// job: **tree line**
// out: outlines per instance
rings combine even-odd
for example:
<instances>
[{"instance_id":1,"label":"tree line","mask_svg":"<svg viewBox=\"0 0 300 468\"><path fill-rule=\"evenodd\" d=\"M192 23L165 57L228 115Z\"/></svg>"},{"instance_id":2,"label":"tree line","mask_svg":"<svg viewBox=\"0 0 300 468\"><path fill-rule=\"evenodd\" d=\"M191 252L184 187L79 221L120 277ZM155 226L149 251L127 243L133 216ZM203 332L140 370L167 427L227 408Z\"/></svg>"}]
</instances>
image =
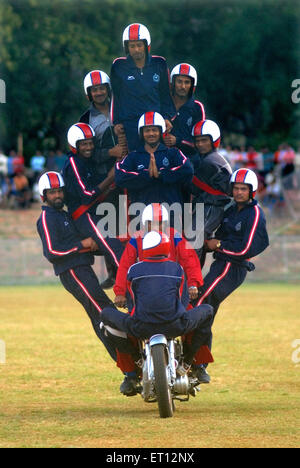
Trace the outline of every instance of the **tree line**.
<instances>
[{"instance_id":1,"label":"tree line","mask_svg":"<svg viewBox=\"0 0 300 468\"><path fill-rule=\"evenodd\" d=\"M245 142L255 146L267 144L273 149L285 139L295 146L299 143L299 106L292 102L292 83L297 77L299 58L299 3L293 0L246 0L242 2L234 0L109 0L0 0L0 78L6 83L6 104L0 104L0 146L6 151L16 147L18 135L23 134L25 157L29 158L38 147L43 150L66 147L66 132L88 106L83 89L83 79L86 73L93 69L101 69L110 74L110 67L115 58L124 54L122 46L122 34L125 27L132 22L140 22L148 27L152 40L151 53L165 57L170 68L181 62L191 63L198 71L198 84L195 96L205 105L207 117L217 122L222 129L223 141L233 143L243 136Z\"/></svg>"}]
</instances>

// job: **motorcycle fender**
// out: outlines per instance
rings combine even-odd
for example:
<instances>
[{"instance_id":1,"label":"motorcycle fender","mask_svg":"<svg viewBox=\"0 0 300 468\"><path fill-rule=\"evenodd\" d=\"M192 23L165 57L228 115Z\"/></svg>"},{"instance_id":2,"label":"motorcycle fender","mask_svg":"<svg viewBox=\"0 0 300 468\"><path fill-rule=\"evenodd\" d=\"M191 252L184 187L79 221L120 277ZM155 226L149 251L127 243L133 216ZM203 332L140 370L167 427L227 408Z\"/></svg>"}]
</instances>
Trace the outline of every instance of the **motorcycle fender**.
<instances>
[{"instance_id":1,"label":"motorcycle fender","mask_svg":"<svg viewBox=\"0 0 300 468\"><path fill-rule=\"evenodd\" d=\"M167 346L167 340L165 336L166 335L160 334L156 334L151 337L149 341L150 347L160 344L165 344L163 345Z\"/></svg>"}]
</instances>

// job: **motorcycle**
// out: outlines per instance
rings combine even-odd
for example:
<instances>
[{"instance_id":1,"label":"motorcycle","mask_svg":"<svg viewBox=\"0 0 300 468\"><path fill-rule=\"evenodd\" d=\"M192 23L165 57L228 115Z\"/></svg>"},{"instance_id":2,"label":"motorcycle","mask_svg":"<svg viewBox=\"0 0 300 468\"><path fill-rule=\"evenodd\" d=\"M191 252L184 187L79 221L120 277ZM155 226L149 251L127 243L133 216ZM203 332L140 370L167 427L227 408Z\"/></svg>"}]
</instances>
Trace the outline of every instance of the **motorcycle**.
<instances>
[{"instance_id":1,"label":"motorcycle","mask_svg":"<svg viewBox=\"0 0 300 468\"><path fill-rule=\"evenodd\" d=\"M156 402L158 403L159 414L161 418L165 418L172 417L175 410L175 400L184 401L188 401L191 396L195 397L200 388L198 385L198 380L189 374L179 375L176 370L183 357L183 346L180 338L172 339L167 338L162 334L157 334L152 336L149 340L140 341L142 377L141 386L141 395L145 402L149 403Z\"/></svg>"}]
</instances>

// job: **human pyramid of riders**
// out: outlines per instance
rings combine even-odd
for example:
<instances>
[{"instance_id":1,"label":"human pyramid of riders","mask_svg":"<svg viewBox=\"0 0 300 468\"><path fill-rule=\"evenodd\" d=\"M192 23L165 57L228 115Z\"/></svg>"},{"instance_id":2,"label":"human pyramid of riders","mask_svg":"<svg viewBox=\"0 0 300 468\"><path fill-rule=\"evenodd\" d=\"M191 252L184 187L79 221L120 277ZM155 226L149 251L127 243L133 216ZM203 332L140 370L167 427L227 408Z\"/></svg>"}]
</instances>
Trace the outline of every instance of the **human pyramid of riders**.
<instances>
[{"instance_id":1,"label":"human pyramid of riders","mask_svg":"<svg viewBox=\"0 0 300 468\"><path fill-rule=\"evenodd\" d=\"M144 25L136 23L126 27L122 35L125 57L117 58L112 64L110 77L102 70L92 70L84 77L84 90L91 106L68 131L67 138L71 151L62 173L47 172L39 179L39 189L43 204L37 227L43 246L43 254L52 264L63 285L84 307L99 338L125 376L119 390L128 397L140 392L140 359L138 340L150 338L153 334L163 333L170 337L182 336L184 350L183 362L178 363L177 374L192 375L199 384L211 382L206 367L212 361L212 325L220 303L242 284L248 271L255 269L250 259L261 253L269 244L264 213L255 199L258 182L255 173L247 169L239 169L233 173L229 164L218 151L221 135L217 123L206 119L203 104L196 100L197 72L191 64L179 63L169 74L165 58L150 54L150 33ZM104 202L118 208L125 194L127 198L127 210L135 202L144 203L139 229L129 238L107 235L98 226L103 217L97 209ZM176 220L165 207L177 203L183 208L187 202L192 208L192 228L202 231L203 242L195 247L174 226ZM100 285L93 266L95 255L104 255L108 278ZM213 262L204 280L201 272L208 252L213 252ZM112 287L115 294L114 303L103 291ZM198 208L204 206L200 221ZM118 310L127 306L129 314Z\"/></svg>"}]
</instances>

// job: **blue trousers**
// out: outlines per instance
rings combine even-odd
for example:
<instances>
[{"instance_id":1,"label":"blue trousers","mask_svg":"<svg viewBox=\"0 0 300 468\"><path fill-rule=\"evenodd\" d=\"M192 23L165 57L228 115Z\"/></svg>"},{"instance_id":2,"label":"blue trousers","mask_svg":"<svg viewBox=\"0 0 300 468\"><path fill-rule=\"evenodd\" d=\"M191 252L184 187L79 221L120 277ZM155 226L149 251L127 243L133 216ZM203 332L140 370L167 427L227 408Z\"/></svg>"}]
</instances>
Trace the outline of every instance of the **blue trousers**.
<instances>
[{"instance_id":1,"label":"blue trousers","mask_svg":"<svg viewBox=\"0 0 300 468\"><path fill-rule=\"evenodd\" d=\"M104 329L100 328L102 310L106 307L113 307L113 304L101 287L94 271L92 267L88 265L83 266L79 266L73 269L67 270L60 275L60 280L65 289L72 294L77 301L84 307L90 319L95 332L97 336L105 346L112 359L116 361L116 350L114 345L110 339L104 333Z\"/></svg>"},{"instance_id":2,"label":"blue trousers","mask_svg":"<svg viewBox=\"0 0 300 468\"><path fill-rule=\"evenodd\" d=\"M231 263L230 261L222 260L215 260L212 264L209 271L204 279L204 284L201 289L201 296L198 305L203 304L210 304L214 309L214 316L215 316L221 303L235 290L244 282L247 274L247 268L244 266L240 266L236 263Z\"/></svg>"},{"instance_id":3,"label":"blue trousers","mask_svg":"<svg viewBox=\"0 0 300 468\"><path fill-rule=\"evenodd\" d=\"M121 331L136 338L145 339L149 338L153 335L161 333L170 338L181 336L194 331L191 344L189 349L189 353L192 357L202 345L208 345L211 334L211 327L213 320L213 308L209 305L205 304L186 311L181 317L173 322L165 323L148 323L142 322L129 314L123 313L114 308L108 307L102 310L102 320L104 324ZM126 352L131 353L132 346L129 342L126 348L126 338L117 337L115 340L116 346L121 352Z\"/></svg>"},{"instance_id":4,"label":"blue trousers","mask_svg":"<svg viewBox=\"0 0 300 468\"><path fill-rule=\"evenodd\" d=\"M120 259L124 251L124 247L120 240L116 238L112 238L106 237L105 239L97 227L97 224L101 217L96 215L92 215L88 213L85 213L76 220L75 223L76 228L84 238L91 237L98 245L100 254L104 255L108 262L118 268Z\"/></svg>"},{"instance_id":5,"label":"blue trousers","mask_svg":"<svg viewBox=\"0 0 300 468\"><path fill-rule=\"evenodd\" d=\"M204 284L201 290L201 296L198 305L203 304L210 304L213 308L213 316L215 317L221 303L235 290L244 282L247 274L247 268L244 266L239 266L238 264L223 260L215 260L212 264L209 271L204 279ZM212 349L212 340L213 336L211 332L208 348Z\"/></svg>"},{"instance_id":6,"label":"blue trousers","mask_svg":"<svg viewBox=\"0 0 300 468\"><path fill-rule=\"evenodd\" d=\"M128 150L129 152L134 151L140 146L141 142L138 132L138 124L139 118L137 119L127 120L123 122L124 129L127 141Z\"/></svg>"}]
</instances>

